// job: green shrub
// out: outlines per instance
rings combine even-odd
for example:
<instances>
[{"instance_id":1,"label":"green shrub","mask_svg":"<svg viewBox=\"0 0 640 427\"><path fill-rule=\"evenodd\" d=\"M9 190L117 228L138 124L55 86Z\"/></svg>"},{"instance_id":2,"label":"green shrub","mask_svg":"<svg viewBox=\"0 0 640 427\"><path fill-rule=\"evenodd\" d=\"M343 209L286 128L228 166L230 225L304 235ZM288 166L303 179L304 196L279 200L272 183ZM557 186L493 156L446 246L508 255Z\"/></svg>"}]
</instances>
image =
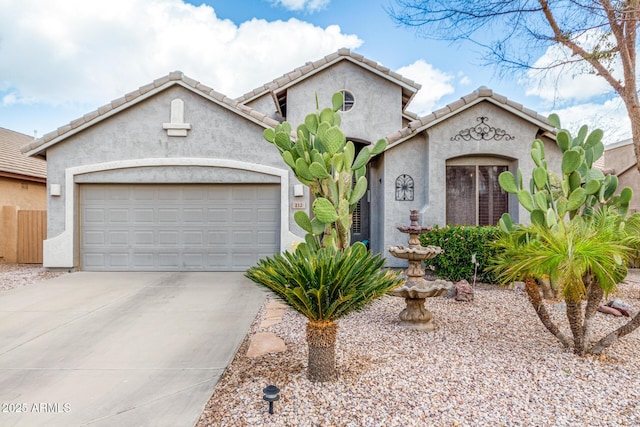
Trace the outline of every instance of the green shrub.
<instances>
[{"instance_id":1,"label":"green shrub","mask_svg":"<svg viewBox=\"0 0 640 427\"><path fill-rule=\"evenodd\" d=\"M497 239L501 233L499 228L495 226L449 226L442 228L437 227L419 236L422 246L434 245L440 247L446 252L424 262L428 270L433 270L438 277L454 281L465 279L473 284L475 267L472 261L473 253L478 264L476 282L496 283L496 279L493 273L487 270L490 259L494 258L498 249L489 244Z\"/></svg>"}]
</instances>

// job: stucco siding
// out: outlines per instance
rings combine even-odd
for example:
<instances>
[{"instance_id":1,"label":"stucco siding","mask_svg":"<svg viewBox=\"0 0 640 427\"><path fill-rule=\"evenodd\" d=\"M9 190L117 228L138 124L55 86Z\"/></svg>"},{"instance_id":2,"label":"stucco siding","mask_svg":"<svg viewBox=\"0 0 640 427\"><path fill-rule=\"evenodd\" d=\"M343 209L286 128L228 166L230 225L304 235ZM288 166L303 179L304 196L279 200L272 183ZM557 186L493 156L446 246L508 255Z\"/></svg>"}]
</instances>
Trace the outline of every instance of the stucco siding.
<instances>
[{"instance_id":1,"label":"stucco siding","mask_svg":"<svg viewBox=\"0 0 640 427\"><path fill-rule=\"evenodd\" d=\"M70 214L65 211L77 205L77 199L70 203L67 193L77 194L77 183L102 182L147 182L164 183L187 182L211 183L228 182L280 182L283 176L287 176L283 191L288 196L292 185L299 182L289 173L276 149L262 138L264 128L232 111L179 86L174 86L49 148L47 154L49 169L49 184L60 184L63 189L61 196L49 196L48 237L69 233ZM186 137L168 136L162 124L170 121L171 101L178 98L184 102L184 120L192 126ZM283 197L283 215L287 217L286 234L290 226L296 231L287 197ZM77 224L77 216L74 209L72 223ZM287 245L291 238L284 238L282 244ZM73 245L77 245L76 234L72 237ZM77 266L77 255L74 249L74 262Z\"/></svg>"},{"instance_id":2,"label":"stucco siding","mask_svg":"<svg viewBox=\"0 0 640 427\"><path fill-rule=\"evenodd\" d=\"M427 226L437 225L442 226L446 225L446 166L448 160L468 156L494 157L508 162L510 170L515 171L518 167L522 169L523 177L529 177L534 165L530 155L531 142L536 138L538 127L487 101L475 105L444 121L433 126L424 132L388 150L386 154L385 179L385 246L406 243L407 237L396 230L398 224L408 224L408 209L418 209L421 215L420 220L421 224ZM493 138L486 140L467 140L455 137L463 131L477 125L479 117L487 117L486 122L492 127L501 129L514 139L500 138ZM396 178L402 174L408 174L414 178L415 198L413 203L396 201L394 195ZM518 204L516 198L510 194L509 205L510 212L516 221L526 223L529 217L528 212ZM546 152L551 168L559 164L559 150L553 141L546 140ZM403 261L388 258L389 265L396 266L404 265Z\"/></svg>"},{"instance_id":3,"label":"stucco siding","mask_svg":"<svg viewBox=\"0 0 640 427\"><path fill-rule=\"evenodd\" d=\"M306 115L316 110L315 96L317 92L320 108L331 106L331 96L336 92L343 90L348 90L354 95L355 101L353 108L349 111L343 112L341 128L348 137L365 141L374 142L399 129L402 125L402 92L400 87L379 76L365 71L360 67L346 61L319 73L288 89L287 96L287 119L294 127L303 122Z\"/></svg>"}]
</instances>

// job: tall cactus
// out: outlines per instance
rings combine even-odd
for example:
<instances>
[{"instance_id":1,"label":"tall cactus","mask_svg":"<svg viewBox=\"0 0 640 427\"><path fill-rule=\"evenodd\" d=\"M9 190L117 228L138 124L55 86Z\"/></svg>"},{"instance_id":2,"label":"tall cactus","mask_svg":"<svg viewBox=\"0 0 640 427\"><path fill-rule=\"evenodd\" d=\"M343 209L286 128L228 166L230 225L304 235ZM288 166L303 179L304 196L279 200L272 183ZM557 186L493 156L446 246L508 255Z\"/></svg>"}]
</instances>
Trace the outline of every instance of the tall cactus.
<instances>
[{"instance_id":1,"label":"tall cactus","mask_svg":"<svg viewBox=\"0 0 640 427\"><path fill-rule=\"evenodd\" d=\"M562 153L561 177L548 169L543 143L539 138L532 142L531 156L535 164L528 189L524 188L521 169L515 175L510 172L503 172L499 177L499 185L509 193L516 194L519 202L529 212L531 222L552 228L567 215L570 219L576 216L592 216L597 205L611 208L623 217L627 214L632 196L632 188L626 187L617 195L613 196L618 186L618 178L614 175L606 175L593 164L605 153L602 141L603 132L599 128L589 133L586 124L580 128L576 137L572 137L569 131L561 128L559 116L552 114L548 121L559 130L556 137L556 142ZM498 223L504 231L511 231L513 223L509 214L504 214Z\"/></svg>"},{"instance_id":2,"label":"tall cactus","mask_svg":"<svg viewBox=\"0 0 640 427\"><path fill-rule=\"evenodd\" d=\"M315 198L312 206L313 220L305 211L297 211L294 215L295 222L307 233L306 242L315 247L334 247L342 251L350 246L350 230L352 222L352 214L358 202L364 195L367 189L366 166L372 155L381 153L386 148L386 141L382 138L370 148L365 146L356 157L354 143L347 140L340 128L341 118L338 112L344 101L342 93L338 92L332 95L332 107L320 110L316 94L316 112L306 116L304 122L297 127L295 140L291 138L292 125L286 121L272 129L265 129L264 138L275 145L285 162L291 169L299 181L308 187Z\"/></svg>"}]
</instances>

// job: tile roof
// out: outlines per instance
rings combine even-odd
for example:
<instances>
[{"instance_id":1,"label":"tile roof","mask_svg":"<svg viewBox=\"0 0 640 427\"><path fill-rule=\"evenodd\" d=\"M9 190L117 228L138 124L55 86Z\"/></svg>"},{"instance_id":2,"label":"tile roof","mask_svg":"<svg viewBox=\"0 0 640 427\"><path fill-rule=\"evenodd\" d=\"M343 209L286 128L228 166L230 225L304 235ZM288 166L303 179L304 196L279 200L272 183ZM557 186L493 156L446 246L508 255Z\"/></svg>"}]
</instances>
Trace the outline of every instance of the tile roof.
<instances>
[{"instance_id":1,"label":"tile roof","mask_svg":"<svg viewBox=\"0 0 640 427\"><path fill-rule=\"evenodd\" d=\"M403 108L407 106L415 94L421 87L421 85L396 73L374 61L370 60L359 54L357 54L346 48L343 48L314 62L308 62L302 66L297 68L292 71L241 96L235 99L241 103L246 103L271 92L279 92L332 65L340 61L347 60L369 69L373 72L393 81L403 87Z\"/></svg>"},{"instance_id":2,"label":"tile roof","mask_svg":"<svg viewBox=\"0 0 640 427\"><path fill-rule=\"evenodd\" d=\"M548 122L547 118L530 109L524 107L520 104L510 100L504 96L496 93L487 87L482 86L471 93L427 115L421 117L411 122L406 127L386 137L389 143L388 148L390 148L429 128L434 125L443 121L465 109L483 101L488 101L505 109L537 125L542 129L554 135L555 131L554 127Z\"/></svg>"},{"instance_id":3,"label":"tile roof","mask_svg":"<svg viewBox=\"0 0 640 427\"><path fill-rule=\"evenodd\" d=\"M34 139L33 137L17 132L2 128L0 128L0 175L4 174L20 175L42 179L46 179L47 173L47 166L45 160L37 158L31 158L22 153L20 148Z\"/></svg>"},{"instance_id":4,"label":"tile roof","mask_svg":"<svg viewBox=\"0 0 640 427\"><path fill-rule=\"evenodd\" d=\"M266 115L250 108L185 75L179 71L174 71L115 100L63 126L24 146L21 151L30 155L40 154L49 147L66 138L137 103L142 101L174 85L179 85L195 92L253 121L268 127L274 127L279 123Z\"/></svg>"}]
</instances>

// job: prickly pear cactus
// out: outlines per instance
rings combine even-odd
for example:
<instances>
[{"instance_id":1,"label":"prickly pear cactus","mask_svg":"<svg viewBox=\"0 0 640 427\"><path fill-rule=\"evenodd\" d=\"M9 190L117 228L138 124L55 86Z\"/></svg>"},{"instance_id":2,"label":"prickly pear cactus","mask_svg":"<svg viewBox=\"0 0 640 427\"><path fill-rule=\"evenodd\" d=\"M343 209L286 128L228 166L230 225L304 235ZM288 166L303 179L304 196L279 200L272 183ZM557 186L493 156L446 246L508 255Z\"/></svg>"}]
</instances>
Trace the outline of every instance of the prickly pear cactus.
<instances>
[{"instance_id":1,"label":"prickly pear cactus","mask_svg":"<svg viewBox=\"0 0 640 427\"><path fill-rule=\"evenodd\" d=\"M383 138L371 147L364 147L356 157L354 143L347 140L340 128L341 118L338 112L343 103L343 93L335 93L332 97L332 107L320 110L316 94L316 113L308 114L303 123L297 127L295 140L291 138L292 127L288 122L284 122L273 129L265 129L264 138L275 145L284 160L301 183L309 187L315 198L312 206L313 220L303 211L297 211L294 215L295 222L307 232L306 243L318 247L335 247L342 250L350 246L350 230L352 222L352 213L357 203L364 195L367 189L366 166L372 155L381 153L386 148L386 142Z\"/></svg>"},{"instance_id":2,"label":"prickly pear cactus","mask_svg":"<svg viewBox=\"0 0 640 427\"><path fill-rule=\"evenodd\" d=\"M562 153L561 171L559 175L548 169L543 142L537 139L532 142L531 156L535 164L528 187L524 187L521 169L515 175L510 172L503 172L499 177L499 184L504 190L517 196L519 202L530 214L530 222L553 227L567 216L571 219L576 216L592 216L597 205L615 210L622 216L626 216L633 191L627 187L622 190L619 195L614 195L618 186L618 178L614 175L607 175L592 165L605 153L602 141L603 132L599 128L589 133L586 124L580 128L577 136L573 137L567 130L561 128L559 116L552 114L548 121L559 130L556 137L556 142ZM509 214L504 214L498 223L504 231L510 231L514 224Z\"/></svg>"}]
</instances>

